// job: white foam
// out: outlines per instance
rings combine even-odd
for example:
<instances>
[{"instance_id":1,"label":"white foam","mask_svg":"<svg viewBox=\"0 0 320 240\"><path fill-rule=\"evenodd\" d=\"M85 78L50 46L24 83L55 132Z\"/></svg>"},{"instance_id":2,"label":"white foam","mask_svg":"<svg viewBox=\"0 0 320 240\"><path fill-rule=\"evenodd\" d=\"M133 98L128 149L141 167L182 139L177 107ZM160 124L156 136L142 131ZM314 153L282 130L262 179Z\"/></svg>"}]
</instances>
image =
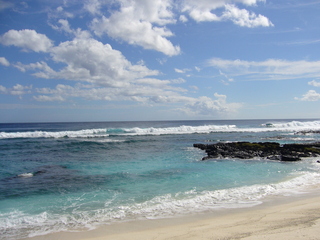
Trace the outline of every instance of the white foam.
<instances>
[{"instance_id":1,"label":"white foam","mask_svg":"<svg viewBox=\"0 0 320 240\"><path fill-rule=\"evenodd\" d=\"M85 129L87 130L71 131L64 131L54 132L40 131L36 131L30 132L32 131L24 132L0 132L0 139L17 138L65 138L63 137L73 138L86 137L84 138L97 137L107 137L110 135L108 134L104 134L106 133L106 129Z\"/></svg>"},{"instance_id":2,"label":"white foam","mask_svg":"<svg viewBox=\"0 0 320 240\"><path fill-rule=\"evenodd\" d=\"M206 133L224 131L231 131L235 129L236 129L236 125L214 125L192 126L187 126L183 125L183 126L174 127L160 128L128 128L124 129L125 134L128 135L155 135L176 134L187 134L202 133Z\"/></svg>"},{"instance_id":3,"label":"white foam","mask_svg":"<svg viewBox=\"0 0 320 240\"><path fill-rule=\"evenodd\" d=\"M18 177L29 178L29 177L33 177L33 173L21 173L23 174L19 174Z\"/></svg>"},{"instance_id":4,"label":"white foam","mask_svg":"<svg viewBox=\"0 0 320 240\"><path fill-rule=\"evenodd\" d=\"M175 194L166 194L141 203L133 203L112 208L109 203L105 203L105 208L83 211L74 209L72 215L64 214L51 214L44 212L37 215L29 215L19 211L15 211L5 214L0 214L0 219L4 219L0 225L0 231L5 232L7 236L14 238L19 237L15 234L19 233L20 237L28 237L46 234L54 232L63 231L79 230L85 228L92 229L101 224L145 218L150 219L170 217L192 213L208 211L224 208L231 208L250 207L262 203L267 196L285 196L302 193L308 187L319 183L320 177L320 172L307 172L294 176L286 181L272 184L246 186L235 188L199 192L195 189L188 191ZM26 232L27 229L31 230Z\"/></svg>"},{"instance_id":5,"label":"white foam","mask_svg":"<svg viewBox=\"0 0 320 240\"><path fill-rule=\"evenodd\" d=\"M272 122L264 124L262 124L262 126L267 127L282 129L290 129L301 130L308 129L313 130L313 129L317 130L320 129L320 121L291 121L289 122Z\"/></svg>"},{"instance_id":6,"label":"white foam","mask_svg":"<svg viewBox=\"0 0 320 240\"><path fill-rule=\"evenodd\" d=\"M206 211L210 209L223 208L230 208L246 206L252 206L261 203L264 197L272 195L291 195L304 190L306 186L308 186L319 183L320 177L320 173L306 173L306 174L299 176L287 181L275 184L267 185L258 185L246 186L238 188L225 189L212 191L205 191L198 193L194 190L174 196L168 195L157 197L151 200L128 208L132 213L139 215L143 215L146 217L159 217L196 212Z\"/></svg>"},{"instance_id":7,"label":"white foam","mask_svg":"<svg viewBox=\"0 0 320 240\"><path fill-rule=\"evenodd\" d=\"M45 131L11 132L0 132L0 139L11 138L61 138L65 137L72 138L106 138L110 136L131 135L129 136L147 135L192 134L198 133L203 134L217 132L261 132L284 131L293 132L307 130L320 130L320 121L308 121L304 122L298 121L292 121L290 122L284 122L280 123L278 122L262 124L261 127L248 127L244 128L233 125L213 125L191 126L186 126L184 125L175 127L157 128L153 127L147 128L141 128L137 127L133 128L111 129L87 129L76 131L69 131L49 132Z\"/></svg>"}]
</instances>

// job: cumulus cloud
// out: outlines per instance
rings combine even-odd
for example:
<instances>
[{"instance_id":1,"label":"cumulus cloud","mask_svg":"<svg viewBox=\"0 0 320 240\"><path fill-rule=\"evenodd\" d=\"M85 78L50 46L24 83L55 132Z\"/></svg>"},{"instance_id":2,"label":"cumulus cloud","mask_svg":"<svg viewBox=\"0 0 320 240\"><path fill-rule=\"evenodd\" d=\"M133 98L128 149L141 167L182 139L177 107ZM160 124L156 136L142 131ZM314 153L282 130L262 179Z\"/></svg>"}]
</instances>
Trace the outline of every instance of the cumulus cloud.
<instances>
[{"instance_id":1,"label":"cumulus cloud","mask_svg":"<svg viewBox=\"0 0 320 240\"><path fill-rule=\"evenodd\" d=\"M31 50L37 52L48 52L51 47L53 46L52 42L46 35L38 33L34 30L26 29L22 30L10 30L4 34L0 37L0 43L7 46L12 46L21 47L24 51Z\"/></svg>"},{"instance_id":2,"label":"cumulus cloud","mask_svg":"<svg viewBox=\"0 0 320 240\"><path fill-rule=\"evenodd\" d=\"M22 95L31 93L32 85L27 86L19 85L21 84L17 84L11 88L7 88L1 85L0 86L0 93L4 94L15 95L21 96Z\"/></svg>"},{"instance_id":3,"label":"cumulus cloud","mask_svg":"<svg viewBox=\"0 0 320 240\"><path fill-rule=\"evenodd\" d=\"M4 57L0 57L0 64L4 66L10 66L10 62Z\"/></svg>"},{"instance_id":4,"label":"cumulus cloud","mask_svg":"<svg viewBox=\"0 0 320 240\"><path fill-rule=\"evenodd\" d=\"M140 46L146 49L150 49L158 51L170 56L177 55L180 53L180 46L175 46L166 38L174 35L165 25L177 21L172 17L174 16L171 10L171 1L167 0L163 1L163 0L150 1L142 0L132 1L122 0L120 9L112 13L110 17L103 16L100 18L95 18L92 22L91 27L95 34L100 35L105 33L114 38L122 40L134 45Z\"/></svg>"},{"instance_id":5,"label":"cumulus cloud","mask_svg":"<svg viewBox=\"0 0 320 240\"><path fill-rule=\"evenodd\" d=\"M12 29L0 37L0 41L3 45L19 47L26 51L45 52L47 56L46 60L32 63L15 62L10 64L23 72L31 71L33 75L39 78L71 80L70 84L58 84L54 87L32 89L32 86L23 86L18 84L10 89L0 86L0 92L17 96L35 91L34 100L43 102L54 101L67 101L72 98L109 101L133 101L145 104L165 104L170 103L184 105L181 110L190 114L212 115L233 113L242 106L238 103L228 103L226 95L214 94L213 98L203 96L196 98L187 96L188 90L173 84L186 83L183 78L161 80L156 78L161 72L150 69L142 62L135 63L131 62L119 51L115 49L109 44L97 40L87 31L72 28L67 20L60 18L65 8L59 7L54 19L55 23L50 25L53 29L65 33L73 38L55 45L47 36L28 29L18 31ZM168 0L126 0L106 1L93 0L85 2L83 9L94 16L94 20L90 24L90 28L96 35L101 36L106 33L111 37L135 45L161 52L168 56L173 56L181 53L179 46L168 40L175 35L169 28L170 24L175 24L179 19L182 23L192 19L196 21L232 21L238 25L246 27L254 27L267 25L268 19L260 15L243 10L237 8L233 3L240 3L253 6L259 0L253 0L181 1L178 7L178 1ZM234 68L231 64L224 66L218 65L227 73L222 75L230 81L229 72ZM8 66L9 62L4 58L0 58L0 64ZM179 73L186 73L193 69L179 69L174 70ZM108 10L108 15L102 5L109 5L113 5ZM219 13L213 12L216 8L220 8ZM192 89L197 90L197 86L191 86ZM201 68L195 67L198 72Z\"/></svg>"},{"instance_id":6,"label":"cumulus cloud","mask_svg":"<svg viewBox=\"0 0 320 240\"><path fill-rule=\"evenodd\" d=\"M76 37L72 40L63 42L56 46L52 46L47 51L53 61L60 64L64 65L58 70L51 68L46 62L42 61L34 63L24 64L19 62L12 65L22 71L32 71L35 77L49 79L61 79L75 81L75 86L59 84L54 88L37 88L34 100L43 102L54 101L66 101L71 98L79 98L92 100L115 101L133 101L145 104L158 104L177 103L185 105L182 110L190 114L212 115L232 113L242 106L236 103L227 103L225 95L214 94L216 100L203 96L204 97L195 98L184 96L188 91L184 88L173 86L173 84L180 84L186 81L181 78L169 80L162 80L150 77L158 75L158 71L147 68L141 60L138 64L133 64L124 57L121 52L114 49L108 44L104 44L86 35L82 35L82 37ZM23 86L19 84L10 89L0 86L1 93L21 96L24 94L31 93L32 86ZM189 71L189 69L183 69L182 72Z\"/></svg>"},{"instance_id":7,"label":"cumulus cloud","mask_svg":"<svg viewBox=\"0 0 320 240\"><path fill-rule=\"evenodd\" d=\"M320 82L318 82L314 80L310 82L307 83L310 85L316 87L320 87Z\"/></svg>"},{"instance_id":8,"label":"cumulus cloud","mask_svg":"<svg viewBox=\"0 0 320 240\"><path fill-rule=\"evenodd\" d=\"M218 115L225 114L227 115L235 112L242 107L242 103L228 103L227 100L227 96L216 93L215 92L214 96L216 99L212 99L208 97L204 96L200 97L185 105L185 107L183 111L189 114L196 115L194 114L209 115Z\"/></svg>"},{"instance_id":9,"label":"cumulus cloud","mask_svg":"<svg viewBox=\"0 0 320 240\"><path fill-rule=\"evenodd\" d=\"M316 101L320 100L320 93L318 93L314 90L309 90L307 93L302 96L302 98L295 98L295 100L306 101Z\"/></svg>"},{"instance_id":10,"label":"cumulus cloud","mask_svg":"<svg viewBox=\"0 0 320 240\"><path fill-rule=\"evenodd\" d=\"M31 93L30 90L32 89L32 85L28 86L23 86L19 84L17 84L10 90L10 94L15 95L21 95L29 93Z\"/></svg>"},{"instance_id":11,"label":"cumulus cloud","mask_svg":"<svg viewBox=\"0 0 320 240\"><path fill-rule=\"evenodd\" d=\"M123 56L121 52L114 49L108 44L104 44L94 39L90 38L86 39L77 38L73 40L61 43L60 45L52 49L51 54L54 61L66 64L67 66L59 72L58 71L54 77L65 78L71 80L77 80L95 83L99 85L116 86L126 85L130 81L134 79L158 74L158 72L149 69L145 66L140 64L133 65Z\"/></svg>"},{"instance_id":12,"label":"cumulus cloud","mask_svg":"<svg viewBox=\"0 0 320 240\"><path fill-rule=\"evenodd\" d=\"M188 20L188 18L184 15L180 15L179 20L182 22L187 22Z\"/></svg>"},{"instance_id":13,"label":"cumulus cloud","mask_svg":"<svg viewBox=\"0 0 320 240\"><path fill-rule=\"evenodd\" d=\"M65 99L63 97L59 96L52 96L44 95L41 95L37 96L33 96L33 97L36 101L43 102L61 101L65 101Z\"/></svg>"},{"instance_id":14,"label":"cumulus cloud","mask_svg":"<svg viewBox=\"0 0 320 240\"><path fill-rule=\"evenodd\" d=\"M54 101L58 100L61 101L71 97L80 97L85 99L96 100L119 101L132 101L144 103L148 103L155 102L155 99L170 99L174 102L181 97L178 92L179 90L183 91L183 89L177 89L167 86L166 83L156 82L152 82L150 81L149 85L144 82L116 88L102 87L97 87L90 85L77 84L73 87L68 85L58 84L55 89L45 88L38 88L37 91L40 95L35 97L36 100L41 101ZM164 102L159 100L157 102Z\"/></svg>"},{"instance_id":15,"label":"cumulus cloud","mask_svg":"<svg viewBox=\"0 0 320 240\"><path fill-rule=\"evenodd\" d=\"M310 90L300 98L296 97L295 100L306 101L316 101L320 100L320 93L318 93L314 90ZM318 82L314 80L311 81L307 83L310 85L316 87L320 87L320 82Z\"/></svg>"},{"instance_id":16,"label":"cumulus cloud","mask_svg":"<svg viewBox=\"0 0 320 240\"><path fill-rule=\"evenodd\" d=\"M76 38L71 41L62 42L58 46L50 48L50 55L55 62L64 64L66 66L58 71L53 70L46 62L40 62L28 64L16 63L15 67L22 71L32 70L35 71L34 75L41 78L52 79L62 79L87 82L100 86L119 87L129 85L133 80L159 74L158 71L149 69L142 63L136 64L132 64L124 57L120 51L114 49L108 44L104 44L92 38Z\"/></svg>"},{"instance_id":17,"label":"cumulus cloud","mask_svg":"<svg viewBox=\"0 0 320 240\"><path fill-rule=\"evenodd\" d=\"M61 31L72 34L73 34L76 32L72 29L71 29L70 25L68 21L68 20L63 19L59 19L58 21L59 25L52 25L51 23L51 27L56 30Z\"/></svg>"},{"instance_id":18,"label":"cumulus cloud","mask_svg":"<svg viewBox=\"0 0 320 240\"><path fill-rule=\"evenodd\" d=\"M0 93L5 94L7 92L7 88L1 85L0 86Z\"/></svg>"},{"instance_id":19,"label":"cumulus cloud","mask_svg":"<svg viewBox=\"0 0 320 240\"><path fill-rule=\"evenodd\" d=\"M268 27L273 26L272 22L266 17L262 15L256 15L255 13L251 13L245 9L240 9L235 6L235 5L228 4L226 5L225 6L225 11L222 15L221 19L225 19L230 20L236 24L242 27L248 27L250 28L262 26L263 27Z\"/></svg>"},{"instance_id":20,"label":"cumulus cloud","mask_svg":"<svg viewBox=\"0 0 320 240\"><path fill-rule=\"evenodd\" d=\"M84 4L84 9L91 13L93 15L97 15L101 14L101 11L100 10L102 6L102 2L99 0L87 0Z\"/></svg>"},{"instance_id":21,"label":"cumulus cloud","mask_svg":"<svg viewBox=\"0 0 320 240\"><path fill-rule=\"evenodd\" d=\"M265 0L201 0L197 1L191 0L182 1L168 0L156 0L152 1L144 0L117 0L113 1L97 0L91 1L84 1L83 6L83 10L89 12L94 18L91 22L90 27L93 32L99 36L106 34L115 39L126 42L130 44L140 46L145 49L154 50L161 52L168 56L173 56L181 53L180 47L169 40L175 34L167 27L171 24L175 24L177 21L184 22L188 21L187 14L192 19L198 22L207 21L231 21L236 24L245 27L261 27L273 26L270 20L266 17L260 14L256 14L245 9L240 9L235 5L240 3L246 6L254 6ZM51 25L56 29L71 33L71 30L66 20L59 19L60 26ZM66 12L61 6L56 12ZM56 14L55 19L60 16ZM218 9L218 13L214 12Z\"/></svg>"},{"instance_id":22,"label":"cumulus cloud","mask_svg":"<svg viewBox=\"0 0 320 240\"><path fill-rule=\"evenodd\" d=\"M239 9L236 5L231 3L241 3L249 6L253 6L260 2L264 2L264 0L216 0L218 1L202 0L195 1L191 0L187 0L182 3L182 12L186 12L190 14L188 15L197 22L210 21L226 21L230 20L237 25L244 27L268 27L273 26L272 22L266 17L260 14L251 13L245 9ZM218 9L224 9L224 11L219 15L213 12Z\"/></svg>"},{"instance_id":23,"label":"cumulus cloud","mask_svg":"<svg viewBox=\"0 0 320 240\"><path fill-rule=\"evenodd\" d=\"M307 61L303 60L299 61L290 61L278 59L270 59L263 61L258 61L232 60L227 60L218 58L214 58L207 61L208 66L223 70L229 76L240 76L247 80L277 80L299 78L315 78L320 77L320 61Z\"/></svg>"},{"instance_id":24,"label":"cumulus cloud","mask_svg":"<svg viewBox=\"0 0 320 240\"><path fill-rule=\"evenodd\" d=\"M204 96L197 98L188 97L181 94L181 92L185 92L185 89L177 88L173 88L165 84L170 82L163 82L150 79L144 79L143 81L139 81L135 84L119 88L97 87L90 85L77 84L74 86L59 84L54 88L37 88L36 91L39 95L33 97L38 101L65 101L71 98L81 98L89 100L118 101L132 101L150 105L157 104L179 103L185 105L179 110L190 115L210 115L214 116L221 115L228 115L234 113L243 106L239 103L228 103L226 95L214 94L215 100Z\"/></svg>"}]
</instances>

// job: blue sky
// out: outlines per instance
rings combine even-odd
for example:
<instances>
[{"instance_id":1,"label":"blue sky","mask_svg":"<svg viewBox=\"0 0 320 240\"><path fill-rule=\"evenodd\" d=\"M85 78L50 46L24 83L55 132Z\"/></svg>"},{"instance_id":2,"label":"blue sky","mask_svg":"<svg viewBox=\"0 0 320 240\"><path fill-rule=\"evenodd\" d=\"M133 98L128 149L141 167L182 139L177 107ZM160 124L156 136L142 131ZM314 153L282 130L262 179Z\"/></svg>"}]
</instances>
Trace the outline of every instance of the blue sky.
<instances>
[{"instance_id":1,"label":"blue sky","mask_svg":"<svg viewBox=\"0 0 320 240\"><path fill-rule=\"evenodd\" d=\"M162 120L289 118L320 118L320 1L312 0L196 0L62 0L46 0L12 1L0 0L0 122L87 121Z\"/></svg>"}]
</instances>

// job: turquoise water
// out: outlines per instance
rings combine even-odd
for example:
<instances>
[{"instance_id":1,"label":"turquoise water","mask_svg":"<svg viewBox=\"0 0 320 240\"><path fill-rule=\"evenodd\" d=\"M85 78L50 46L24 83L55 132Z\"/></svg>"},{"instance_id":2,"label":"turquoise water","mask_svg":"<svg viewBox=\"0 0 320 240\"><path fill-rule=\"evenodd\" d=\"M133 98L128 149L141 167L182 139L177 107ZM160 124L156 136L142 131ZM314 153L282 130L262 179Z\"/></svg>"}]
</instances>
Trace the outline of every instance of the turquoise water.
<instances>
[{"instance_id":1,"label":"turquoise water","mask_svg":"<svg viewBox=\"0 0 320 240\"><path fill-rule=\"evenodd\" d=\"M247 207L259 204L268 196L277 195L291 195L303 191L305 187L315 184L320 180L319 167L314 159L306 159L300 162L286 163L261 159L242 160L236 159L215 159L200 161L206 153L193 147L193 143L213 143L227 141L274 141L282 143L319 141L320 134L302 134L297 132L304 130L320 130L320 120L242 120L240 121L197 121L71 123L4 124L0 124L0 223L1 239L16 239L61 231L91 229L100 225L123 221L169 217L185 214L227 208Z\"/></svg>"}]
</instances>

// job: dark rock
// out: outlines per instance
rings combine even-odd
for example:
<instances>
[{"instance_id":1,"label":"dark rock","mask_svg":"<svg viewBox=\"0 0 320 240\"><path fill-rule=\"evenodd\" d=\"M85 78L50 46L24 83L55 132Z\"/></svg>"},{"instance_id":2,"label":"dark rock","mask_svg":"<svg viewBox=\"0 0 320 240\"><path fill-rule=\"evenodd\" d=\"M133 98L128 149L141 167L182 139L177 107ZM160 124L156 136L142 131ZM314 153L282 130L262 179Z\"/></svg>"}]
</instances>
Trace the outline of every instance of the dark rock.
<instances>
[{"instance_id":1,"label":"dark rock","mask_svg":"<svg viewBox=\"0 0 320 240\"><path fill-rule=\"evenodd\" d=\"M204 144L194 144L194 147L204 150L208 155L202 159L204 160L212 158L229 158L248 159L257 157L271 160L286 161L299 161L303 157L315 157L320 155L320 143L308 144L284 144L282 147L279 143L273 142L232 142L228 143Z\"/></svg>"},{"instance_id":2,"label":"dark rock","mask_svg":"<svg viewBox=\"0 0 320 240\"><path fill-rule=\"evenodd\" d=\"M281 161L297 161L301 160L298 156L286 155L282 155L281 157Z\"/></svg>"}]
</instances>

